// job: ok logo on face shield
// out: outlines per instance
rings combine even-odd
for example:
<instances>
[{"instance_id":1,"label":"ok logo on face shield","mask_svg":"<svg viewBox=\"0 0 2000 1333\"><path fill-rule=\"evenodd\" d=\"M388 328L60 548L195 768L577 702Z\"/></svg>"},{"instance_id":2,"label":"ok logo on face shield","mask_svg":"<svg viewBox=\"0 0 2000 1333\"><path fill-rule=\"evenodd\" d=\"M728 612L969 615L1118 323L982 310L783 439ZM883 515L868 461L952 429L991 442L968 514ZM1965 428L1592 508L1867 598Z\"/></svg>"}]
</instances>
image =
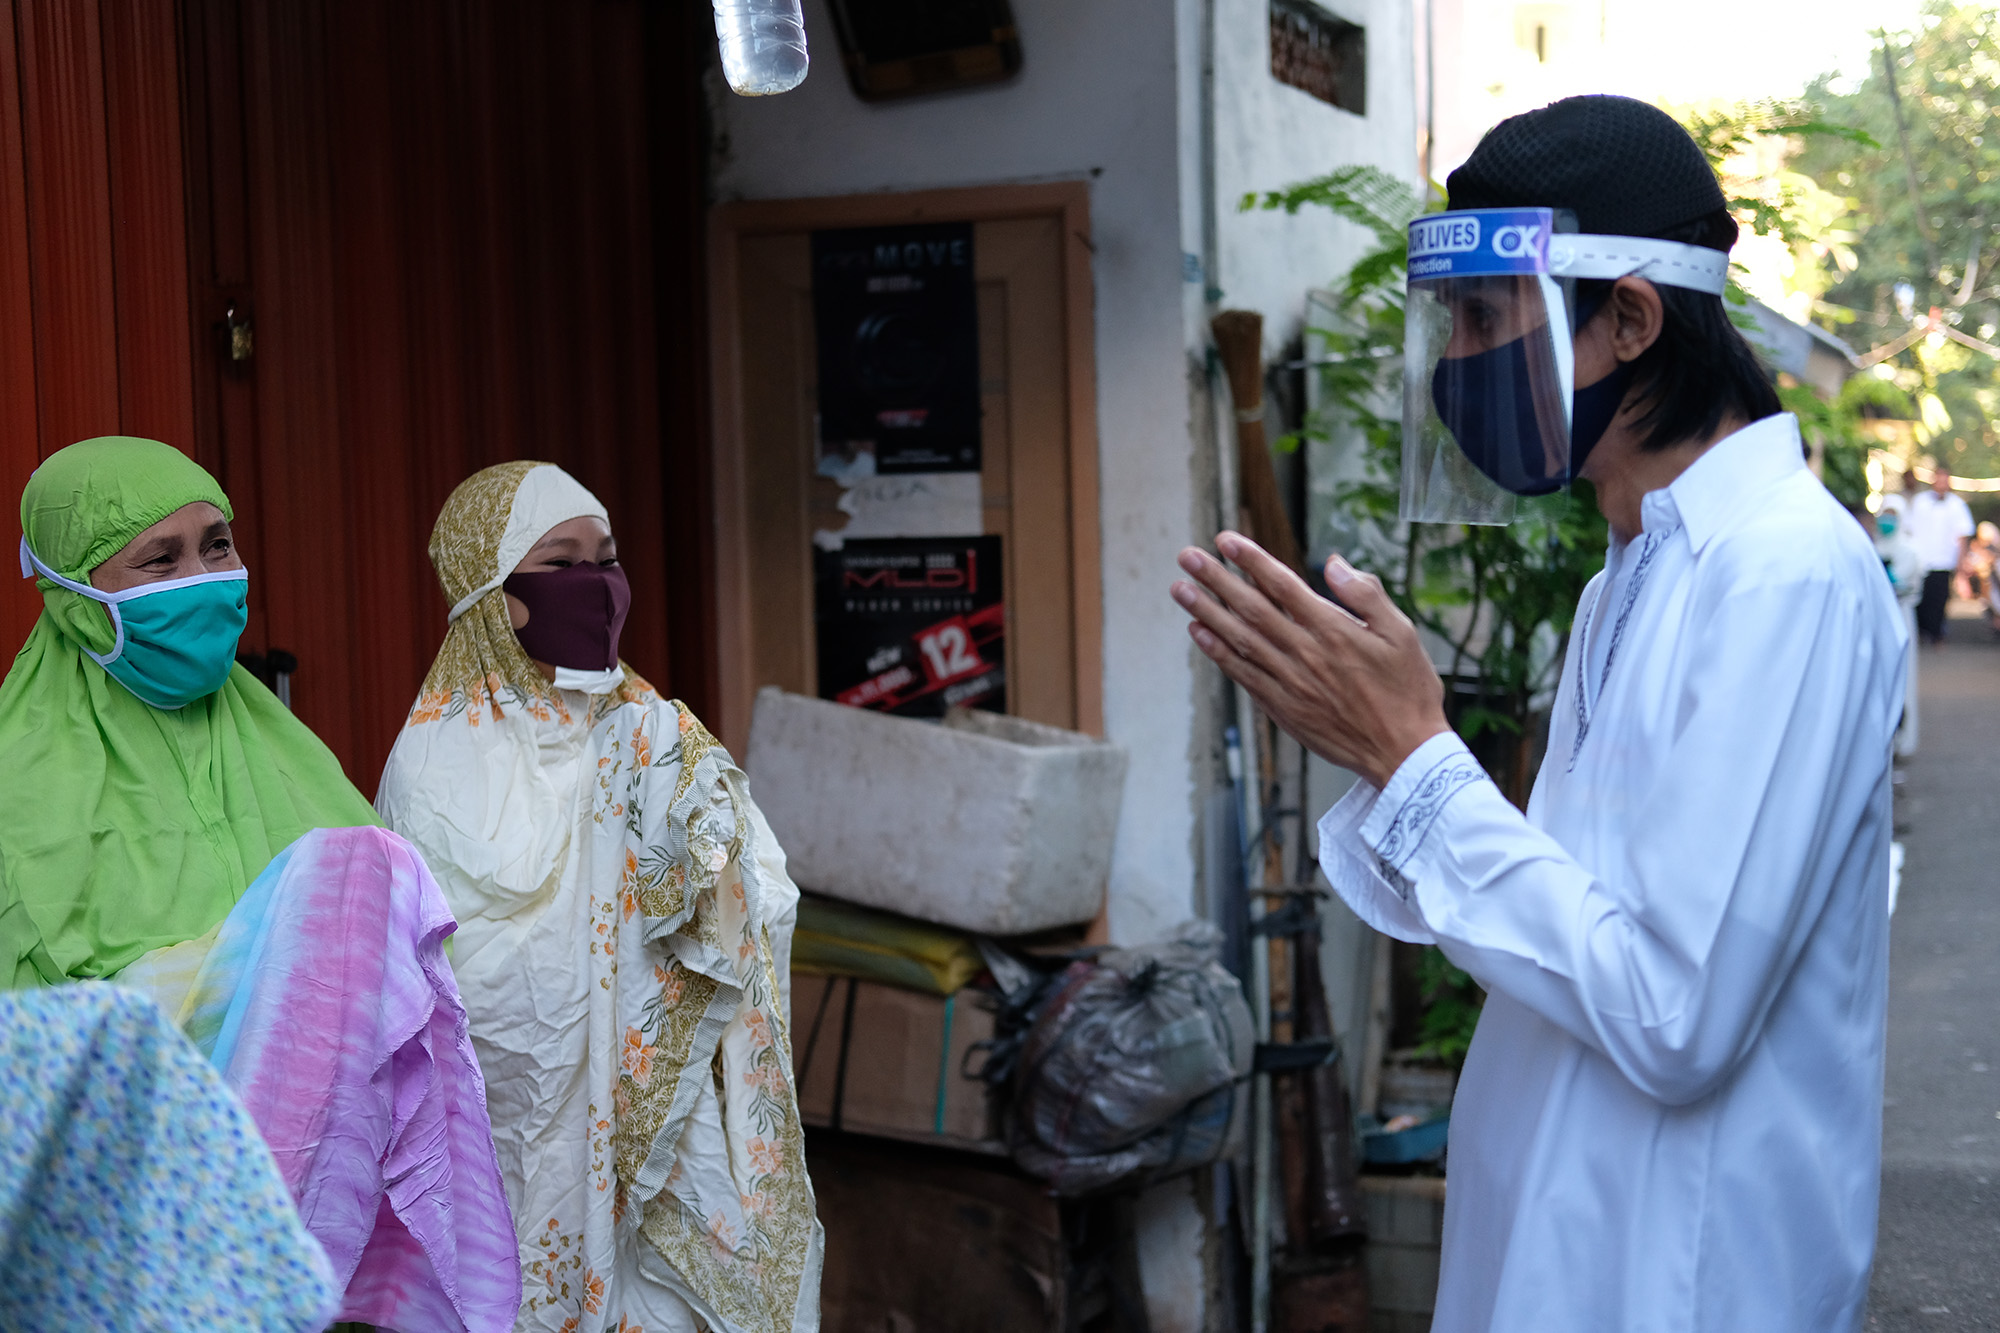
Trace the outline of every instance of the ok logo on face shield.
<instances>
[{"instance_id":1,"label":"ok logo on face shield","mask_svg":"<svg viewBox=\"0 0 2000 1333\"><path fill-rule=\"evenodd\" d=\"M1506 258L1520 258L1537 254L1541 229L1540 225L1509 225L1494 228L1492 246L1495 253Z\"/></svg>"}]
</instances>

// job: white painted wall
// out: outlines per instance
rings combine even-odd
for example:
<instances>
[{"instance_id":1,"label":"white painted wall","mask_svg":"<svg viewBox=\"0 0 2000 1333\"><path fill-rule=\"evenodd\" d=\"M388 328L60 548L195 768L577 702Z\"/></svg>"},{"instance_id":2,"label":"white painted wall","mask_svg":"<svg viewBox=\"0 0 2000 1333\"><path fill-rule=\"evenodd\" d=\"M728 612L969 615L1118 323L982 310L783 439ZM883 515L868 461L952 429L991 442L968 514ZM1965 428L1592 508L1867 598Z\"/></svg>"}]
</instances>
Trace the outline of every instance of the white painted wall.
<instances>
[{"instance_id":1,"label":"white painted wall","mask_svg":"<svg viewBox=\"0 0 2000 1333\"><path fill-rule=\"evenodd\" d=\"M1196 754L1208 741L1192 732L1199 666L1164 590L1180 546L1207 536L1215 511L1194 422L1209 410L1199 361L1207 340L1200 284L1184 281L1184 256L1201 253L1200 120L1202 0L1014 0L1025 53L1023 73L1005 86L887 104L863 104L842 75L824 0L805 0L815 68L799 90L773 99L718 96L714 189L719 200L863 193L1067 178L1090 180L1095 267L1107 730L1133 757L1110 895L1113 935L1127 942L1154 936L1191 913L1195 875ZM1360 253L1364 234L1327 214L1238 214L1237 198L1353 162L1370 162L1414 180L1416 127L1411 94L1411 20L1407 0L1331 0L1336 12L1368 26L1370 81L1367 117L1340 111L1270 77L1266 0L1215 0L1218 233L1224 304L1263 310L1273 350L1299 329L1307 289L1328 282Z\"/></svg>"},{"instance_id":2,"label":"white painted wall","mask_svg":"<svg viewBox=\"0 0 2000 1333\"><path fill-rule=\"evenodd\" d=\"M847 85L823 0L806 0L805 13L814 66L804 86L779 98L719 98L721 148L713 180L718 199L779 198L1077 178L1090 180L1095 269L1107 732L1129 750L1131 761L1110 894L1112 933L1123 942L1151 937L1190 914L1195 873L1195 786L1190 767L1194 666L1180 616L1165 596L1176 551L1191 539L1192 465L1185 369L1175 12L1153 0L1014 0L1025 68L1009 85L896 103L865 105Z\"/></svg>"},{"instance_id":3,"label":"white painted wall","mask_svg":"<svg viewBox=\"0 0 2000 1333\"><path fill-rule=\"evenodd\" d=\"M846 85L824 0L804 0L815 68L802 87L778 98L744 99L717 92L713 186L717 200L788 198L1075 178L1090 181L1094 261L1107 734L1131 755L1109 893L1113 939L1130 943L1157 936L1196 911L1203 785L1214 768L1223 696L1213 669L1190 646L1183 616L1165 596L1181 546L1210 539L1215 523L1214 380L1206 369L1208 309L1183 260L1203 253L1201 92L1205 0L1012 0L1024 50L1024 71L1008 85L887 105L862 104ZM1408 0L1330 0L1340 13L1369 27L1370 91L1366 118L1339 111L1274 81L1269 72L1267 0L1216 0L1218 238L1224 303L1263 310L1272 350L1298 330L1307 289L1328 282L1360 253L1363 233L1328 216L1237 215L1238 197L1361 160L1415 178ZM1175 1182L1147 1194L1140 1224L1141 1272L1154 1327L1168 1333L1215 1328L1221 1313L1208 1307L1207 1230L1188 1182Z\"/></svg>"},{"instance_id":4,"label":"white painted wall","mask_svg":"<svg viewBox=\"0 0 2000 1333\"><path fill-rule=\"evenodd\" d=\"M1271 190L1352 164L1371 164L1416 185L1418 124L1414 102L1412 7L1409 0L1319 0L1323 8L1366 28L1369 68L1366 117L1339 110L1270 76L1267 0L1217 0L1217 181L1220 249L1217 278L1224 307L1256 310L1264 314L1266 351L1273 354L1300 331L1307 289L1327 286L1373 244L1366 232L1323 209L1307 209L1292 217L1280 212L1238 212L1238 202L1246 192Z\"/></svg>"}]
</instances>

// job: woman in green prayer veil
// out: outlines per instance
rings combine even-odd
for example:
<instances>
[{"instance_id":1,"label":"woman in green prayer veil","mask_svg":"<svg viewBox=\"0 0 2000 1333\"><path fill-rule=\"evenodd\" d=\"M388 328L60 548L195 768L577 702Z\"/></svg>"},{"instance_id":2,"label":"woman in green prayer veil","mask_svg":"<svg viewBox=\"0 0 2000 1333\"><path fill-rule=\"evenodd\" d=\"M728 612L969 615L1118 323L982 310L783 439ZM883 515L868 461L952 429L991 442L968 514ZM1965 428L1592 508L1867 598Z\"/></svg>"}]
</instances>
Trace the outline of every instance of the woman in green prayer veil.
<instances>
[{"instance_id":1,"label":"woman in green prayer veil","mask_svg":"<svg viewBox=\"0 0 2000 1333\"><path fill-rule=\"evenodd\" d=\"M22 494L21 573L38 580L45 608L0 689L0 982L19 988L107 978L151 997L216 1069L256 1124L342 1291L340 1319L411 1332L507 1333L521 1300L519 1255L464 1009L442 947L456 923L419 853L380 823L327 748L233 657L247 617L247 572L232 543L229 501L211 476L183 454L157 441L109 436L72 445L42 462Z\"/></svg>"},{"instance_id":2,"label":"woman in green prayer veil","mask_svg":"<svg viewBox=\"0 0 2000 1333\"><path fill-rule=\"evenodd\" d=\"M45 608L0 687L0 978L16 987L113 976L149 952L197 939L217 926L274 856L309 830L375 824L375 815L327 747L233 659L245 616L246 572L230 538L231 504L209 473L179 451L157 441L108 436L71 445L41 463L22 494L22 574L36 576Z\"/></svg>"}]
</instances>

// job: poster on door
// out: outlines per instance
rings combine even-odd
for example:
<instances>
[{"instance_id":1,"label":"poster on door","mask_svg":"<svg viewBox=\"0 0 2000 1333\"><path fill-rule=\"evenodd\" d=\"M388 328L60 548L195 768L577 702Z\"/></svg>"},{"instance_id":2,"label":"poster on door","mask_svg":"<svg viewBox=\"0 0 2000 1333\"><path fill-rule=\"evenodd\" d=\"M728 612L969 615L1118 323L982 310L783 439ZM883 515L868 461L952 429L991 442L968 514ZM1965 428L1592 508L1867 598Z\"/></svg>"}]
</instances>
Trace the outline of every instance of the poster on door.
<instances>
[{"instance_id":1,"label":"poster on door","mask_svg":"<svg viewBox=\"0 0 2000 1333\"><path fill-rule=\"evenodd\" d=\"M981 470L979 362L971 223L936 224L815 231L812 235L812 293L818 361L817 388L821 470L830 476Z\"/></svg>"},{"instance_id":2,"label":"poster on door","mask_svg":"<svg viewBox=\"0 0 2000 1333\"><path fill-rule=\"evenodd\" d=\"M980 537L849 540L837 550L815 551L815 614L820 695L841 703L911 717L938 717L954 705L1005 711L1005 610L1002 585L1002 538Z\"/></svg>"}]
</instances>

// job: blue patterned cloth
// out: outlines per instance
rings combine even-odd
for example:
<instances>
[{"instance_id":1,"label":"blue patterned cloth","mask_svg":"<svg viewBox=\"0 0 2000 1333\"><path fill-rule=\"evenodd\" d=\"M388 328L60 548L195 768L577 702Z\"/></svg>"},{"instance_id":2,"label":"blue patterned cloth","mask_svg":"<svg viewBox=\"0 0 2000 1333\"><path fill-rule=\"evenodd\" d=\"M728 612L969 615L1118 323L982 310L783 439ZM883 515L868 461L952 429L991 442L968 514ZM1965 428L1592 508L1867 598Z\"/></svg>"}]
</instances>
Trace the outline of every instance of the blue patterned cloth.
<instances>
[{"instance_id":1,"label":"blue patterned cloth","mask_svg":"<svg viewBox=\"0 0 2000 1333\"><path fill-rule=\"evenodd\" d=\"M210 1065L148 998L105 983L0 994L0 1328L144 1330L319 1330L334 1319L338 1296L326 1256L304 1229L258 1130Z\"/></svg>"}]
</instances>

